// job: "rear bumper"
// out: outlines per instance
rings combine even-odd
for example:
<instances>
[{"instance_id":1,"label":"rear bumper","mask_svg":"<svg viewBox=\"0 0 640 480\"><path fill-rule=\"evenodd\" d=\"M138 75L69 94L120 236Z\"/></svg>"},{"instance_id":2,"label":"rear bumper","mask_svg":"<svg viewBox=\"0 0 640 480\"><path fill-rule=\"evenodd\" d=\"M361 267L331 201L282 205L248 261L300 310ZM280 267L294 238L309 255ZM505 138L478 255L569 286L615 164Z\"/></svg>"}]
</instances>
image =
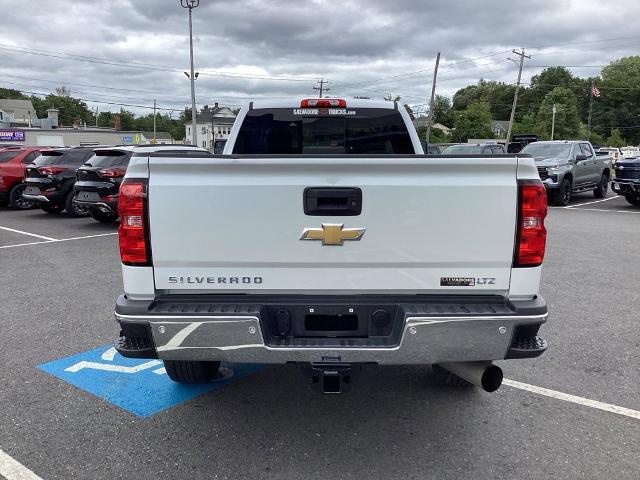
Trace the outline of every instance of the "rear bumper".
<instances>
[{"instance_id":1,"label":"rear bumper","mask_svg":"<svg viewBox=\"0 0 640 480\"><path fill-rule=\"evenodd\" d=\"M537 335L538 329L547 319L547 306L542 296L529 301L507 302L488 299L485 303L473 298L397 298L395 303L388 297L347 297L294 301L264 296L260 303L250 303L254 298L234 298L235 303L222 302L222 298L209 302L193 298L151 301L131 301L122 296L117 301L115 315L122 332L115 348L122 354L129 357L177 360L218 360L239 363L295 363L299 362L322 363L328 362L394 364L430 364L446 362L475 361L535 357L546 351L546 343ZM351 336L342 336L334 331L324 335L296 335L294 325L285 336L277 334L280 318L273 312L290 311L294 320L300 311L330 312L341 307L361 312L366 319L360 329ZM378 331L374 320L369 319L369 312L379 311L382 305L393 313L389 327Z\"/></svg>"}]
</instances>

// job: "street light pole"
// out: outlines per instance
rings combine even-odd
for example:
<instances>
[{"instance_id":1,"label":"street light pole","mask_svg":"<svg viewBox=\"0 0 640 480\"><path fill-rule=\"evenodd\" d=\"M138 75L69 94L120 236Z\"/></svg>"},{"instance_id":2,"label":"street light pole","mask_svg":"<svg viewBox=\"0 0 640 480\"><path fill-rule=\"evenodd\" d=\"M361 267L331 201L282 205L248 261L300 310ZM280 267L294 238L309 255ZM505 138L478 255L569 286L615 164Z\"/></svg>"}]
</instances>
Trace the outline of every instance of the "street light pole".
<instances>
[{"instance_id":1,"label":"street light pole","mask_svg":"<svg viewBox=\"0 0 640 480\"><path fill-rule=\"evenodd\" d=\"M193 44L192 21L192 10L199 6L199 0L180 0L181 6L188 9L189 25L190 56L190 75L189 75L191 87L192 113L192 120L193 144L197 146L196 115L195 86L194 61L193 58Z\"/></svg>"},{"instance_id":2,"label":"street light pole","mask_svg":"<svg viewBox=\"0 0 640 480\"><path fill-rule=\"evenodd\" d=\"M552 109L552 119L551 136L551 140L554 140L555 120L557 109L556 105L554 102Z\"/></svg>"}]
</instances>

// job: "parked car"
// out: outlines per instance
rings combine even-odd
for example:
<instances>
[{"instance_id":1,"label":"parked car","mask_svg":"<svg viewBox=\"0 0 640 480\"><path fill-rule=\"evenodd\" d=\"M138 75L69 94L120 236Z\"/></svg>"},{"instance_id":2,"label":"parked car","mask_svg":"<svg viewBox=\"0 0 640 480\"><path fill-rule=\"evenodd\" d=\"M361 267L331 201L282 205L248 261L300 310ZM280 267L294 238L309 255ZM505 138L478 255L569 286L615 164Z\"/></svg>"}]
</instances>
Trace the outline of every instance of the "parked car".
<instances>
[{"instance_id":1,"label":"parked car","mask_svg":"<svg viewBox=\"0 0 640 480\"><path fill-rule=\"evenodd\" d=\"M459 144L446 147L441 153L443 155L470 155L474 154L479 155L484 155L503 154L507 152L502 144Z\"/></svg>"},{"instance_id":2,"label":"parked car","mask_svg":"<svg viewBox=\"0 0 640 480\"><path fill-rule=\"evenodd\" d=\"M612 184L612 190L617 194L623 196L631 205L640 206L640 157L635 158L622 158L615 164L615 178Z\"/></svg>"},{"instance_id":3,"label":"parked car","mask_svg":"<svg viewBox=\"0 0 640 480\"><path fill-rule=\"evenodd\" d=\"M118 219L118 194L120 185L125 174L130 159L135 147L129 146L95 149L92 156L81 166L76 171L76 180L74 186L75 195L73 201L75 205L88 209L89 215L96 220L102 222L112 222Z\"/></svg>"},{"instance_id":4,"label":"parked car","mask_svg":"<svg viewBox=\"0 0 640 480\"><path fill-rule=\"evenodd\" d=\"M639 147L631 146L627 146L625 147L621 147L620 150L621 154L623 158L633 158L640 157L640 149Z\"/></svg>"},{"instance_id":5,"label":"parked car","mask_svg":"<svg viewBox=\"0 0 640 480\"><path fill-rule=\"evenodd\" d=\"M25 186L24 182L26 169L26 165L32 163L47 147L8 147L4 148L0 148L0 205L8 204L9 206L20 209L29 209L34 206L34 202L23 198L22 194L24 190Z\"/></svg>"},{"instance_id":6,"label":"parked car","mask_svg":"<svg viewBox=\"0 0 640 480\"><path fill-rule=\"evenodd\" d=\"M590 143L586 141L542 141L528 144L520 153L533 156L541 179L549 192L549 202L555 205L565 206L569 204L572 194L587 191L593 191L596 199L604 198L608 190L609 181L611 177L611 156L604 157L596 155Z\"/></svg>"},{"instance_id":7,"label":"parked car","mask_svg":"<svg viewBox=\"0 0 640 480\"><path fill-rule=\"evenodd\" d=\"M102 222L112 222L118 219L118 197L120 185L124 177L131 157L139 147L135 146L118 146L112 147L95 149L92 156L76 171L76 181L74 186L75 196L73 201L75 205L88 209L89 215L96 220ZM145 146L144 153L156 151L190 151L207 152L204 149L187 145L155 145Z\"/></svg>"},{"instance_id":8,"label":"parked car","mask_svg":"<svg viewBox=\"0 0 640 480\"><path fill-rule=\"evenodd\" d=\"M94 147L76 147L74 148L60 148L46 151L32 164L27 166L27 172L25 181L26 187L23 193L23 198L33 201L44 211L52 214L59 213L66 209L69 214L76 217L89 216L88 208L74 203L74 186L76 179L76 170L93 155Z\"/></svg>"},{"instance_id":9,"label":"parked car","mask_svg":"<svg viewBox=\"0 0 640 480\"><path fill-rule=\"evenodd\" d=\"M613 166L619 160L622 155L620 150L619 148L609 147L600 147L596 152L598 155L603 154L607 154L611 156Z\"/></svg>"},{"instance_id":10,"label":"parked car","mask_svg":"<svg viewBox=\"0 0 640 480\"><path fill-rule=\"evenodd\" d=\"M470 175L465 155L455 162L451 157L418 155L422 148L407 111L390 101L315 99L257 100L241 110L222 157L202 153L190 157L181 152L136 154L121 185L119 241L125 292L114 306L121 333L114 347L125 357L163 359L168 377L180 383L206 383L218 375L221 360L236 363L303 364L313 386L326 393L338 393L352 385L352 374L365 365L434 365L447 381L470 382L490 392L500 387L502 371L492 360L533 358L543 354L547 344L537 333L547 317L547 306L538 289L545 248L546 193L532 158L513 155L502 158L474 157L477 167Z\"/></svg>"}]
</instances>

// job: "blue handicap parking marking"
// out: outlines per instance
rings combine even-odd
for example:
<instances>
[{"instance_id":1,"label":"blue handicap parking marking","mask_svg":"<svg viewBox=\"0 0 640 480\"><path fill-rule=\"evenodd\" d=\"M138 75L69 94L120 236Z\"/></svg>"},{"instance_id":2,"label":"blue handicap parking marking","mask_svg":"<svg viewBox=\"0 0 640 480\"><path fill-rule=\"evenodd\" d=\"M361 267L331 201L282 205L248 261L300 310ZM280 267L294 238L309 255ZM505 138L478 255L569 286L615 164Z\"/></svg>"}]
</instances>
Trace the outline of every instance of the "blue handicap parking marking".
<instances>
[{"instance_id":1,"label":"blue handicap parking marking","mask_svg":"<svg viewBox=\"0 0 640 480\"><path fill-rule=\"evenodd\" d=\"M138 416L147 417L182 403L210 391L216 390L234 381L252 374L264 368L262 365L248 365L222 364L223 371L233 374L207 384L195 385L178 384L170 380L160 360L138 359L125 358L116 352L109 344L92 350L42 364L38 368L79 388L103 399Z\"/></svg>"}]
</instances>

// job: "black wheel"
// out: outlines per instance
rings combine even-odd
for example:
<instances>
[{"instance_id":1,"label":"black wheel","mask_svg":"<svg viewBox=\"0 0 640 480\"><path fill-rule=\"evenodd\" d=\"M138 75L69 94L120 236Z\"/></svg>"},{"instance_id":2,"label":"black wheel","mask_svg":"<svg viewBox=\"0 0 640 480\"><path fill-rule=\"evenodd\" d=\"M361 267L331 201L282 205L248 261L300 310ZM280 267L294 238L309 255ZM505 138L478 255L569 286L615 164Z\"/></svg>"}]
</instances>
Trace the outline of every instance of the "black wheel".
<instances>
[{"instance_id":1,"label":"black wheel","mask_svg":"<svg viewBox=\"0 0 640 480\"><path fill-rule=\"evenodd\" d=\"M73 200L75 193L72 189L68 194L65 201L65 207L67 211L71 216L76 217L85 217L89 216L89 208L87 207L78 205L73 202Z\"/></svg>"},{"instance_id":2,"label":"black wheel","mask_svg":"<svg viewBox=\"0 0 640 480\"><path fill-rule=\"evenodd\" d=\"M23 198L22 195L23 192L26 187L24 184L17 184L10 190L9 195L9 205L14 208L25 210L33 208L34 202Z\"/></svg>"},{"instance_id":3,"label":"black wheel","mask_svg":"<svg viewBox=\"0 0 640 480\"><path fill-rule=\"evenodd\" d=\"M606 198L605 197L608 191L609 181L609 176L603 173L597 187L594 191L594 197L598 199Z\"/></svg>"},{"instance_id":4,"label":"black wheel","mask_svg":"<svg viewBox=\"0 0 640 480\"><path fill-rule=\"evenodd\" d=\"M168 375L174 382L190 384L207 383L217 377L219 370L220 362L210 361L192 361L170 360L164 360L164 366Z\"/></svg>"},{"instance_id":5,"label":"black wheel","mask_svg":"<svg viewBox=\"0 0 640 480\"><path fill-rule=\"evenodd\" d=\"M90 216L95 220L100 222L107 223L115 222L119 216L114 213L105 213L100 211L96 209L91 208L89 211Z\"/></svg>"},{"instance_id":6,"label":"black wheel","mask_svg":"<svg viewBox=\"0 0 640 480\"><path fill-rule=\"evenodd\" d=\"M635 196L631 195L627 194L629 195L625 195L625 200L626 198L627 202L634 206L640 207L640 196Z\"/></svg>"},{"instance_id":7,"label":"black wheel","mask_svg":"<svg viewBox=\"0 0 640 480\"><path fill-rule=\"evenodd\" d=\"M458 388L470 388L474 385L452 373L440 366L436 364L432 365L433 376L437 384L444 386Z\"/></svg>"},{"instance_id":8,"label":"black wheel","mask_svg":"<svg viewBox=\"0 0 640 480\"><path fill-rule=\"evenodd\" d=\"M52 214L57 214L61 213L64 209L64 206L60 205L59 205L44 204L40 206L41 209L47 213Z\"/></svg>"},{"instance_id":9,"label":"black wheel","mask_svg":"<svg viewBox=\"0 0 640 480\"><path fill-rule=\"evenodd\" d=\"M561 184L559 189L555 190L550 197L551 203L558 206L567 206L570 202L572 190L572 186L571 182L568 178L564 178Z\"/></svg>"}]
</instances>

